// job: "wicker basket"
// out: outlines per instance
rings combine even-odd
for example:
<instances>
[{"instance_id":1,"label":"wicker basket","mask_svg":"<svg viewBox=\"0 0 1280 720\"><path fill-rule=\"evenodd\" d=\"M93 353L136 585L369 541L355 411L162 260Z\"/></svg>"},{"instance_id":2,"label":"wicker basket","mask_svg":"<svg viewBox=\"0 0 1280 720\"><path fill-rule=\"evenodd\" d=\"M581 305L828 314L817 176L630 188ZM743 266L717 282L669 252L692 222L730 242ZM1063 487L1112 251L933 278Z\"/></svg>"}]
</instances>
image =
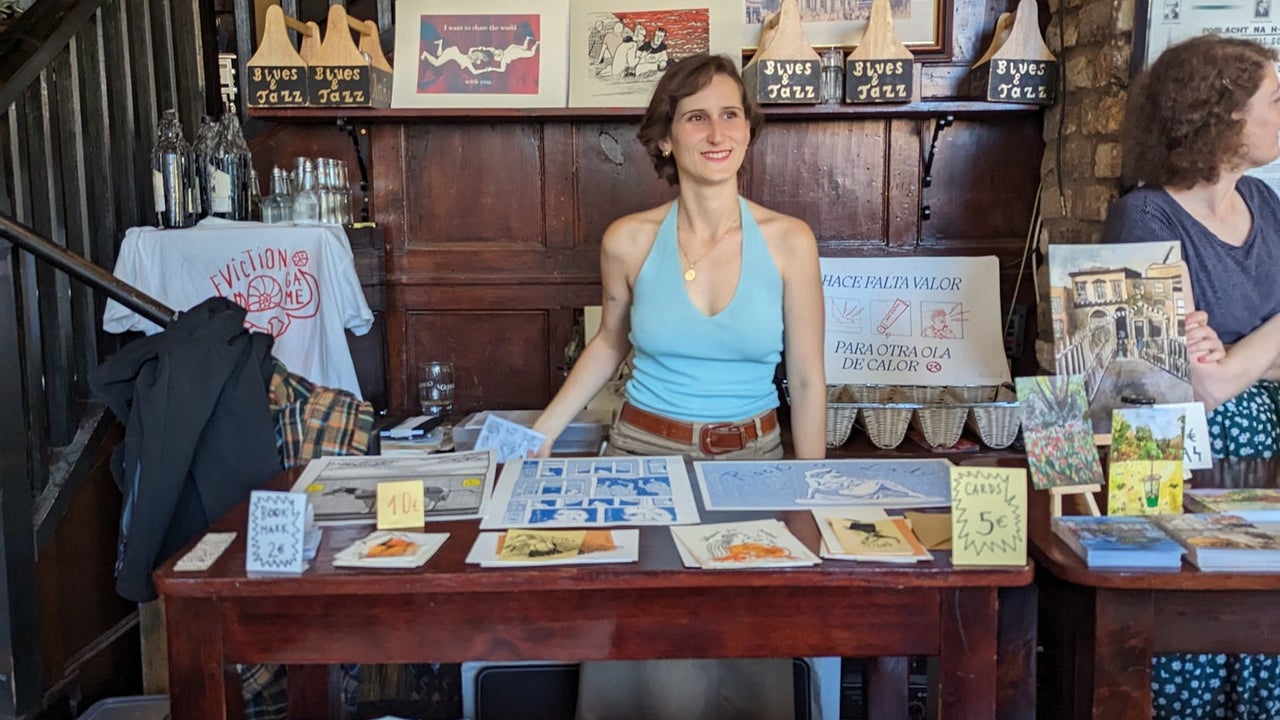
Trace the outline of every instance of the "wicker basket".
<instances>
[{"instance_id":1,"label":"wicker basket","mask_svg":"<svg viewBox=\"0 0 1280 720\"><path fill-rule=\"evenodd\" d=\"M945 390L944 386L906 385L895 386L895 389L906 403L934 404L941 401Z\"/></svg>"},{"instance_id":2,"label":"wicker basket","mask_svg":"<svg viewBox=\"0 0 1280 720\"><path fill-rule=\"evenodd\" d=\"M995 401L972 406L968 423L978 434L984 443L992 448L1003 449L1011 445L1017 436L1021 420L1020 407L1013 390L1002 385L997 393Z\"/></svg>"},{"instance_id":3,"label":"wicker basket","mask_svg":"<svg viewBox=\"0 0 1280 720\"><path fill-rule=\"evenodd\" d=\"M857 413L857 408L848 404L850 397L846 385L828 385L827 390L826 433L826 444L828 448L837 448L844 444L850 436Z\"/></svg>"},{"instance_id":4,"label":"wicker basket","mask_svg":"<svg viewBox=\"0 0 1280 720\"><path fill-rule=\"evenodd\" d=\"M919 408L914 414L915 424L923 435L926 442L933 447L951 447L958 441L963 430L969 407L944 404L937 404Z\"/></svg>"},{"instance_id":5,"label":"wicker basket","mask_svg":"<svg viewBox=\"0 0 1280 720\"><path fill-rule=\"evenodd\" d=\"M998 386L992 385L965 385L961 386L945 386L944 397L952 397L956 403L986 403L991 402L997 397Z\"/></svg>"},{"instance_id":6,"label":"wicker basket","mask_svg":"<svg viewBox=\"0 0 1280 720\"><path fill-rule=\"evenodd\" d=\"M872 407L861 407L863 423L873 444L882 449L894 449L903 440L913 412L913 407L891 406Z\"/></svg>"},{"instance_id":7,"label":"wicker basket","mask_svg":"<svg viewBox=\"0 0 1280 720\"><path fill-rule=\"evenodd\" d=\"M858 403L881 403L892 402L891 396L895 386L887 385L865 385L849 384L843 386L853 402Z\"/></svg>"}]
</instances>

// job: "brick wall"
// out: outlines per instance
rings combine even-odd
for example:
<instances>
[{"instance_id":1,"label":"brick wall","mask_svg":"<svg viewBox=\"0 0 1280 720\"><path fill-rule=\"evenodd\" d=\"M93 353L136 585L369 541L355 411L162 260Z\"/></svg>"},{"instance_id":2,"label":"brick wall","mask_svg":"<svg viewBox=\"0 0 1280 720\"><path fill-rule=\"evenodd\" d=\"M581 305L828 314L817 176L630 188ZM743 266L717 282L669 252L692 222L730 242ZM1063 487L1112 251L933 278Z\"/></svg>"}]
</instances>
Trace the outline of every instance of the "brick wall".
<instances>
[{"instance_id":1,"label":"brick wall","mask_svg":"<svg viewBox=\"0 0 1280 720\"><path fill-rule=\"evenodd\" d=\"M1047 244L1051 243L1096 243L1108 208L1118 194L1121 167L1120 129L1127 95L1134 17L1134 0L1047 0L1053 17L1046 31L1046 41L1059 60L1060 71L1065 72L1066 91L1054 107L1046 109L1044 127L1046 149L1041 168L1042 183L1039 284L1040 294L1038 326L1042 329L1035 345L1040 367L1053 372L1051 323L1048 314Z\"/></svg>"}]
</instances>

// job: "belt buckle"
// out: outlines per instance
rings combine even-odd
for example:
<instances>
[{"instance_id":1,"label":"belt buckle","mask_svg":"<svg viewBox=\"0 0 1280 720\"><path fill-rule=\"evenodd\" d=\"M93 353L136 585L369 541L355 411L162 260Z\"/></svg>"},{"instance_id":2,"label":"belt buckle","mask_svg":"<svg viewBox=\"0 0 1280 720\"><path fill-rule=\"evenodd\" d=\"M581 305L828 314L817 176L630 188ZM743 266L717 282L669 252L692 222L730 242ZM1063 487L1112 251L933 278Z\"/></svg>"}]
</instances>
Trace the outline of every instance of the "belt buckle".
<instances>
[{"instance_id":1,"label":"belt buckle","mask_svg":"<svg viewBox=\"0 0 1280 720\"><path fill-rule=\"evenodd\" d=\"M708 455L716 455L741 450L746 446L747 440L746 435L741 426L730 423L703 424L699 436L699 445L702 452Z\"/></svg>"}]
</instances>

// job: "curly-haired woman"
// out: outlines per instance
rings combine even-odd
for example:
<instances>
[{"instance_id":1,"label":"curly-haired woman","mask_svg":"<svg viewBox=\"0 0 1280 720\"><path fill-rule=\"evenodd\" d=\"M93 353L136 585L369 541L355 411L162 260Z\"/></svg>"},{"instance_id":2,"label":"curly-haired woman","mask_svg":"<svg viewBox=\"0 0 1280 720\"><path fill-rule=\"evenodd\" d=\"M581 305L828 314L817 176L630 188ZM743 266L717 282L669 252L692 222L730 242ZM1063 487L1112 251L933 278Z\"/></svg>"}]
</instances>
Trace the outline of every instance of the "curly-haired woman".
<instances>
[{"instance_id":1,"label":"curly-haired woman","mask_svg":"<svg viewBox=\"0 0 1280 720\"><path fill-rule=\"evenodd\" d=\"M1280 159L1280 82L1275 71L1276 50L1249 41L1204 35L1168 48L1133 86L1125 118L1125 180L1142 185L1113 204L1102 235L1103 242L1179 241L1190 275L1194 303L1228 349L1192 364L1191 380L1196 396L1208 408L1212 453L1218 457L1270 457L1280 452L1280 201L1267 183L1243 173ZM1158 656L1151 674L1157 718L1280 718L1280 663L1276 657L1256 655L1181 655Z\"/></svg>"}]
</instances>

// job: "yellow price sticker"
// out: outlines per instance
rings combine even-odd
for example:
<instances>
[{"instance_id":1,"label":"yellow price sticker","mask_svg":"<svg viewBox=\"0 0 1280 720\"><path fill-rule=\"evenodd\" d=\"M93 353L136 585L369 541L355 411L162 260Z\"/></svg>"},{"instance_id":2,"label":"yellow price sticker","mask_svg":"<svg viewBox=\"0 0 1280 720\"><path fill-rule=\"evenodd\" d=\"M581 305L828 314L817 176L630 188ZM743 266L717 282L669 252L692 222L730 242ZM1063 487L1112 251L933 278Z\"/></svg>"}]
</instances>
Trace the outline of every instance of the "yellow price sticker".
<instances>
[{"instance_id":1,"label":"yellow price sticker","mask_svg":"<svg viewBox=\"0 0 1280 720\"><path fill-rule=\"evenodd\" d=\"M483 481L481 478L465 478L462 482L462 487L478 487L482 485Z\"/></svg>"},{"instance_id":2,"label":"yellow price sticker","mask_svg":"<svg viewBox=\"0 0 1280 720\"><path fill-rule=\"evenodd\" d=\"M306 493L320 493L325 490L325 486L321 483L313 482L306 487Z\"/></svg>"},{"instance_id":3,"label":"yellow price sticker","mask_svg":"<svg viewBox=\"0 0 1280 720\"><path fill-rule=\"evenodd\" d=\"M422 527L424 523L424 484L420 479L399 481L382 482L377 484L377 509L376 528L383 530Z\"/></svg>"},{"instance_id":4,"label":"yellow price sticker","mask_svg":"<svg viewBox=\"0 0 1280 720\"><path fill-rule=\"evenodd\" d=\"M951 467L952 532L953 536L952 565L1025 565L1027 552L1027 482L1025 469L980 467Z\"/></svg>"}]
</instances>

